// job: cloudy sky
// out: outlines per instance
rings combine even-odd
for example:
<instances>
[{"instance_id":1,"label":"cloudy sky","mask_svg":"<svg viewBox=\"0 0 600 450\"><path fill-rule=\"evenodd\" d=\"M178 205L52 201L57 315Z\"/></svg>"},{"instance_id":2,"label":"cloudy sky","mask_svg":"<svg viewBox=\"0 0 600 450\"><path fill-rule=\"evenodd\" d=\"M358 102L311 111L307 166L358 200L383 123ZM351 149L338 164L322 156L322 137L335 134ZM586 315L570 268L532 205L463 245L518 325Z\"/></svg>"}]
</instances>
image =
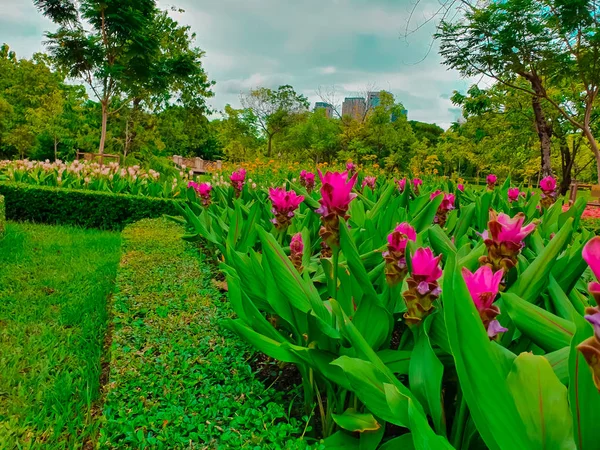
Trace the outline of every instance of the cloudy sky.
<instances>
[{"instance_id":1,"label":"cloudy sky","mask_svg":"<svg viewBox=\"0 0 600 450\"><path fill-rule=\"evenodd\" d=\"M461 114L448 99L453 90L466 90L469 82L441 64L435 45L429 50L432 44L433 22L406 36L407 22L416 0L175 0L158 0L162 8L179 7L186 12L173 14L179 22L190 25L197 36L197 45L206 51L205 67L210 77L216 81L215 97L209 100L214 109L221 110L226 103L239 107L239 92L260 86L274 87L289 83L313 102L317 100L318 87L335 86L339 97L356 95L369 87L388 90L409 109L409 119L438 123L445 128ZM5 42L22 57L30 57L34 52L43 50L43 32L53 28L53 24L38 13L30 0L0 0L0 43ZM412 30L434 14L438 0L421 0L408 26Z\"/></svg>"}]
</instances>

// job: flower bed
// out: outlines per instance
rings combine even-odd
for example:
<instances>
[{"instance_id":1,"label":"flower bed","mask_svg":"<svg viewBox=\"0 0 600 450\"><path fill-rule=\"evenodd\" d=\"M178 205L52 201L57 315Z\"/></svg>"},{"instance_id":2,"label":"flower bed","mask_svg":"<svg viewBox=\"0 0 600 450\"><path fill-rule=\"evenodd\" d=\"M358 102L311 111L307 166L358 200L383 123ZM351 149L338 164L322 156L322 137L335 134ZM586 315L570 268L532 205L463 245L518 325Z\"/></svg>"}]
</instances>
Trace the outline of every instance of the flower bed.
<instances>
[{"instance_id":1,"label":"flower bed","mask_svg":"<svg viewBox=\"0 0 600 450\"><path fill-rule=\"evenodd\" d=\"M252 174L237 170L228 186L221 180L184 208L186 241L202 241L211 248L228 280L229 300L238 317L227 322L229 329L281 364L294 364L301 374L306 415L313 415L326 445L354 448L399 447L412 444L417 449L473 448L480 439L490 448L593 448L600 438L597 425L600 418L600 312L595 296L600 290L598 283L586 286L591 277L588 263L600 277L600 243L579 223L587 202L583 199L564 212L554 179L542 179L541 193L525 192L490 175L483 190L441 181L369 179L350 165L347 172L320 173L313 187L307 175L290 178L271 190L247 185Z\"/></svg>"}]
</instances>

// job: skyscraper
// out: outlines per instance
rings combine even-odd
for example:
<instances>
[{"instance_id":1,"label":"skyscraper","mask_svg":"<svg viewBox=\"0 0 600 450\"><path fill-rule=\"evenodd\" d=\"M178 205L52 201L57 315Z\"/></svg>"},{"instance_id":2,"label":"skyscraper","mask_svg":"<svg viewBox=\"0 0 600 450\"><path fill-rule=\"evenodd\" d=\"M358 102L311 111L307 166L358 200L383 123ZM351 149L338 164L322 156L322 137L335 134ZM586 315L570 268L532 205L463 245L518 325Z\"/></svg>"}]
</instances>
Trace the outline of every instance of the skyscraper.
<instances>
[{"instance_id":1,"label":"skyscraper","mask_svg":"<svg viewBox=\"0 0 600 450\"><path fill-rule=\"evenodd\" d=\"M362 121L364 117L366 110L366 105L364 97L346 97L342 105L342 116L349 116L358 121Z\"/></svg>"},{"instance_id":2,"label":"skyscraper","mask_svg":"<svg viewBox=\"0 0 600 450\"><path fill-rule=\"evenodd\" d=\"M325 110L325 114L327 118L332 118L333 116L333 106L330 104L326 102L316 102L314 107L314 111L318 110L319 109L323 109Z\"/></svg>"}]
</instances>

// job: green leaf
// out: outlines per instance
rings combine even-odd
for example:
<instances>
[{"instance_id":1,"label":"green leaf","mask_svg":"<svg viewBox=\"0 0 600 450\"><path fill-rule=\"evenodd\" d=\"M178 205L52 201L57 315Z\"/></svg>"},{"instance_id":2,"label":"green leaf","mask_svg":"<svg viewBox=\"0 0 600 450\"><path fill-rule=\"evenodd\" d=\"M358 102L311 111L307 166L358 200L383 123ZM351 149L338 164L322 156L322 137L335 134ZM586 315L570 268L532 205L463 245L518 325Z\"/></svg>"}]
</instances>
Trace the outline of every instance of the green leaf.
<instances>
[{"instance_id":1,"label":"green leaf","mask_svg":"<svg viewBox=\"0 0 600 450\"><path fill-rule=\"evenodd\" d=\"M575 446L572 423L569 419L569 407L567 399L567 388L558 380L549 363L544 357L522 352L515 360L512 369L507 378L508 385L532 442L538 443L533 448L564 450L575 450Z\"/></svg>"},{"instance_id":2,"label":"green leaf","mask_svg":"<svg viewBox=\"0 0 600 450\"><path fill-rule=\"evenodd\" d=\"M507 384L501 367L483 324L470 295L455 259L449 258L444 271L443 292L444 311L449 341L455 361L457 375L472 417L484 441L491 450L518 449L534 449L526 432Z\"/></svg>"},{"instance_id":3,"label":"green leaf","mask_svg":"<svg viewBox=\"0 0 600 450\"><path fill-rule=\"evenodd\" d=\"M598 450L600 441L600 393L594 384L591 370L582 354L575 348L582 342L593 335L593 331L591 325L587 323L583 317L576 315L574 318L577 330L570 345L569 364L569 384L568 391L574 429L574 436L578 450Z\"/></svg>"},{"instance_id":4,"label":"green leaf","mask_svg":"<svg viewBox=\"0 0 600 450\"><path fill-rule=\"evenodd\" d=\"M427 422L426 418L415 406L413 401L409 400L409 406L408 410L409 414L410 428L412 433L414 446L416 450L454 450L454 447L443 437L435 434Z\"/></svg>"},{"instance_id":5,"label":"green leaf","mask_svg":"<svg viewBox=\"0 0 600 450\"><path fill-rule=\"evenodd\" d=\"M328 450L358 450L360 449L359 445L360 441L349 434L343 431L339 431L323 440L324 447Z\"/></svg>"},{"instance_id":6,"label":"green leaf","mask_svg":"<svg viewBox=\"0 0 600 450\"><path fill-rule=\"evenodd\" d=\"M569 345L575 330L574 324L522 299L514 294L504 293L502 297L503 306L518 329L540 347L547 351L553 351L561 349Z\"/></svg>"},{"instance_id":7,"label":"green leaf","mask_svg":"<svg viewBox=\"0 0 600 450\"><path fill-rule=\"evenodd\" d=\"M410 225L414 227L419 233L424 230L431 225L438 209L443 200L443 195L437 195L434 199L429 201L425 207L421 210L419 214L410 221Z\"/></svg>"},{"instance_id":8,"label":"green leaf","mask_svg":"<svg viewBox=\"0 0 600 450\"><path fill-rule=\"evenodd\" d=\"M565 347L565 348L548 353L543 356L547 359L556 375L561 382L566 385L568 384L569 376L569 359L570 347Z\"/></svg>"},{"instance_id":9,"label":"green leaf","mask_svg":"<svg viewBox=\"0 0 600 450\"><path fill-rule=\"evenodd\" d=\"M569 219L565 225L554 237L539 255L519 277L515 283L511 286L507 292L515 294L529 302L535 302L548 283L548 277L552 269L554 262L559 254L570 240L573 227L573 220Z\"/></svg>"},{"instance_id":10,"label":"green leaf","mask_svg":"<svg viewBox=\"0 0 600 450\"><path fill-rule=\"evenodd\" d=\"M371 413L360 413L352 408L347 408L343 414L332 414L332 417L336 424L347 431L354 432L375 431L379 429L381 426Z\"/></svg>"},{"instance_id":11,"label":"green leaf","mask_svg":"<svg viewBox=\"0 0 600 450\"><path fill-rule=\"evenodd\" d=\"M415 448L413 442L412 433L407 433L395 438L389 440L383 443L379 448L379 450L414 450Z\"/></svg>"},{"instance_id":12,"label":"green leaf","mask_svg":"<svg viewBox=\"0 0 600 450\"><path fill-rule=\"evenodd\" d=\"M383 193L373 208L368 211L366 217L370 219L376 219L382 210L387 207L390 200L397 188L394 183L388 183L388 184Z\"/></svg>"},{"instance_id":13,"label":"green leaf","mask_svg":"<svg viewBox=\"0 0 600 450\"><path fill-rule=\"evenodd\" d=\"M437 433L441 435L446 435L446 430L442 394L442 382L444 367L434 352L429 339L428 330L431 324L433 316L429 315L424 322L415 332L415 345L413 350L409 368L409 383L412 391L428 413L433 419L434 427Z\"/></svg>"}]
</instances>

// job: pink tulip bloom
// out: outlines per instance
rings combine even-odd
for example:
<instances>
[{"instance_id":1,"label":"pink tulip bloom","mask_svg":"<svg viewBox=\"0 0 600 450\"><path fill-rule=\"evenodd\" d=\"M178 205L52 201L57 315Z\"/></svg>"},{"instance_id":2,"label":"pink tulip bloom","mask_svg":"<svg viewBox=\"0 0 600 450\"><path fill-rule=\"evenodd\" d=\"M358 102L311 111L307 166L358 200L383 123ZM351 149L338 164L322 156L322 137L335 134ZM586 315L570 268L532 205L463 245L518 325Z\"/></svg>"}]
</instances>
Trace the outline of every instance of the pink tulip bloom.
<instances>
[{"instance_id":1,"label":"pink tulip bloom","mask_svg":"<svg viewBox=\"0 0 600 450\"><path fill-rule=\"evenodd\" d=\"M515 188L509 188L508 191L508 198L510 202L517 201L519 197L520 193L518 188L514 187Z\"/></svg>"},{"instance_id":2,"label":"pink tulip bloom","mask_svg":"<svg viewBox=\"0 0 600 450\"><path fill-rule=\"evenodd\" d=\"M246 173L245 169L241 168L238 170L233 172L230 177L230 182L231 180L232 185L238 192L242 190L245 182Z\"/></svg>"},{"instance_id":3,"label":"pink tulip bloom","mask_svg":"<svg viewBox=\"0 0 600 450\"><path fill-rule=\"evenodd\" d=\"M524 227L525 215L521 213L512 218L504 213L497 214L493 211L490 211L490 222L488 223L491 239L498 244L510 242L521 247L524 239L531 233L533 232L536 226L534 222Z\"/></svg>"},{"instance_id":4,"label":"pink tulip bloom","mask_svg":"<svg viewBox=\"0 0 600 450\"><path fill-rule=\"evenodd\" d=\"M440 190L437 190L430 195L430 201L442 193L444 197L439 207L438 211L444 211L446 212L455 209L455 195L451 193L446 194L441 192Z\"/></svg>"},{"instance_id":5,"label":"pink tulip bloom","mask_svg":"<svg viewBox=\"0 0 600 450\"><path fill-rule=\"evenodd\" d=\"M340 216L345 216L350 203L357 195L351 192L356 182L357 174L348 179L348 173L328 172L324 175L319 169L318 173L322 183L321 192L323 199L319 200L321 207L315 211L323 216L333 214Z\"/></svg>"},{"instance_id":6,"label":"pink tulip bloom","mask_svg":"<svg viewBox=\"0 0 600 450\"><path fill-rule=\"evenodd\" d=\"M586 243L583 249L582 254L583 258L589 266L594 274L597 280L600 280L600 236L596 236ZM594 281L588 284L588 290L596 299L600 299L600 283Z\"/></svg>"},{"instance_id":7,"label":"pink tulip bloom","mask_svg":"<svg viewBox=\"0 0 600 450\"><path fill-rule=\"evenodd\" d=\"M350 160L348 163L347 161L346 168L347 172L348 172L351 174L355 173L356 167Z\"/></svg>"},{"instance_id":8,"label":"pink tulip bloom","mask_svg":"<svg viewBox=\"0 0 600 450\"><path fill-rule=\"evenodd\" d=\"M294 211L297 209L304 199L304 196L299 196L293 191L286 191L283 187L269 188L269 197L273 207L272 212L276 217L271 221L279 228L284 228L288 226L291 219L295 215Z\"/></svg>"},{"instance_id":9,"label":"pink tulip bloom","mask_svg":"<svg viewBox=\"0 0 600 450\"><path fill-rule=\"evenodd\" d=\"M464 192L464 185L459 183L457 186L457 188L460 192Z\"/></svg>"},{"instance_id":10,"label":"pink tulip bloom","mask_svg":"<svg viewBox=\"0 0 600 450\"><path fill-rule=\"evenodd\" d=\"M418 189L423 183L422 179L416 178L412 180L413 186L414 188Z\"/></svg>"},{"instance_id":11,"label":"pink tulip bloom","mask_svg":"<svg viewBox=\"0 0 600 450\"><path fill-rule=\"evenodd\" d=\"M396 227L393 232L389 234L387 238L388 242L388 246L389 250L395 252L404 253L407 245L408 240L415 242L417 235L416 231L408 222L403 222Z\"/></svg>"},{"instance_id":12,"label":"pink tulip bloom","mask_svg":"<svg viewBox=\"0 0 600 450\"><path fill-rule=\"evenodd\" d=\"M493 305L495 299L499 291L499 289L504 273L503 269L494 273L489 266L481 266L475 273L471 273L466 267L462 268L462 274L472 299L478 311L490 338L494 337L499 333L509 331L501 325L495 318L500 314L499 308Z\"/></svg>"},{"instance_id":13,"label":"pink tulip bloom","mask_svg":"<svg viewBox=\"0 0 600 450\"><path fill-rule=\"evenodd\" d=\"M547 176L540 181L540 189L546 193L552 193L556 190L557 184L557 182L555 178L551 176Z\"/></svg>"},{"instance_id":14,"label":"pink tulip bloom","mask_svg":"<svg viewBox=\"0 0 600 450\"><path fill-rule=\"evenodd\" d=\"M397 185L400 192L404 192L406 186L406 182L407 182L406 178L403 178L399 180L396 180Z\"/></svg>"},{"instance_id":15,"label":"pink tulip bloom","mask_svg":"<svg viewBox=\"0 0 600 450\"><path fill-rule=\"evenodd\" d=\"M497 180L497 176L494 174L489 174L486 179L488 185L492 185L492 186L496 184Z\"/></svg>"},{"instance_id":16,"label":"pink tulip bloom","mask_svg":"<svg viewBox=\"0 0 600 450\"><path fill-rule=\"evenodd\" d=\"M363 181L361 186L363 190L367 185L371 190L373 190L375 189L376 180L376 177L370 176L366 176Z\"/></svg>"},{"instance_id":17,"label":"pink tulip bloom","mask_svg":"<svg viewBox=\"0 0 600 450\"><path fill-rule=\"evenodd\" d=\"M442 275L442 270L440 266L440 262L442 257L441 255L434 257L432 250L429 248L419 248L412 257L411 261L412 265L412 274L413 278L426 283L435 283Z\"/></svg>"},{"instance_id":18,"label":"pink tulip bloom","mask_svg":"<svg viewBox=\"0 0 600 450\"><path fill-rule=\"evenodd\" d=\"M201 183L199 184L193 181L190 181L187 186L189 188L193 188L197 195L202 199L202 204L207 207L210 203L212 187L210 183Z\"/></svg>"}]
</instances>

